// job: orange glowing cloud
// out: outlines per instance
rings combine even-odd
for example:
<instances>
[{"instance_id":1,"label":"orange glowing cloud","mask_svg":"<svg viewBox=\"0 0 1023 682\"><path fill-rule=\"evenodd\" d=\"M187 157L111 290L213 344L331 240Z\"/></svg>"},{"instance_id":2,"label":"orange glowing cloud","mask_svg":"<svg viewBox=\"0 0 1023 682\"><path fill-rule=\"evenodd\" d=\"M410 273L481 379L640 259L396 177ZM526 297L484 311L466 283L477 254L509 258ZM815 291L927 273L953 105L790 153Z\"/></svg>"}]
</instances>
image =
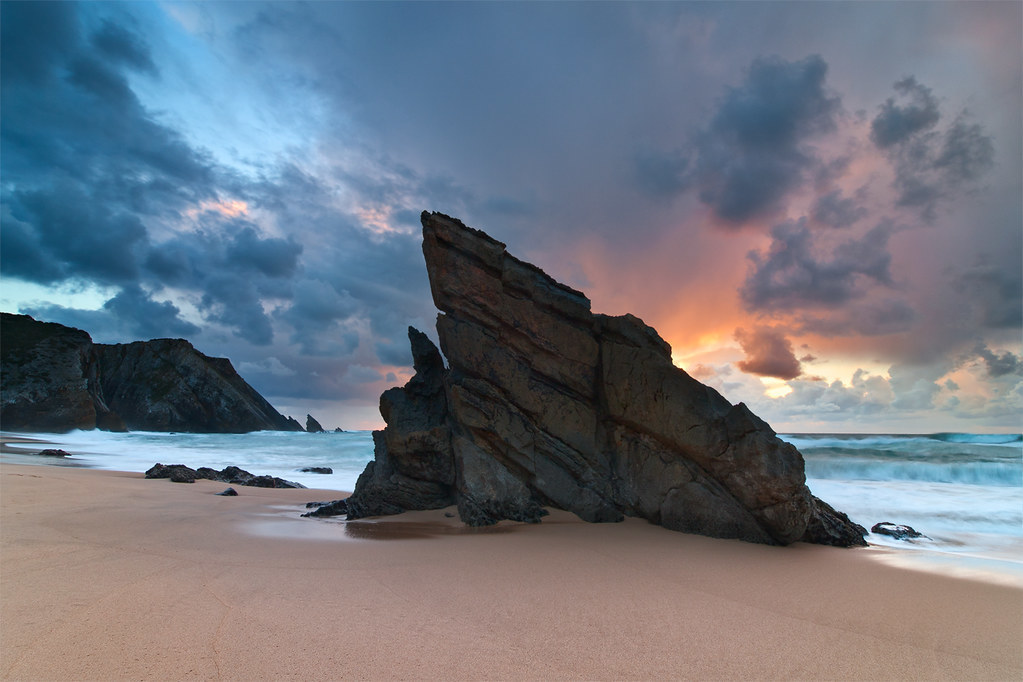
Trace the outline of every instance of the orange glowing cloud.
<instances>
[{"instance_id":1,"label":"orange glowing cloud","mask_svg":"<svg viewBox=\"0 0 1023 682\"><path fill-rule=\"evenodd\" d=\"M390 206L382 205L366 206L355 209L354 214L364 228L377 235L398 234L407 234L410 230L406 228L400 228L392 225L391 221L393 210Z\"/></svg>"},{"instance_id":2,"label":"orange glowing cloud","mask_svg":"<svg viewBox=\"0 0 1023 682\"><path fill-rule=\"evenodd\" d=\"M231 218L235 218L248 215L248 205L245 201L231 199L225 200L218 199L216 200L207 200L200 202L199 206L186 211L186 215L193 219L204 213L217 213L225 217Z\"/></svg>"},{"instance_id":3,"label":"orange glowing cloud","mask_svg":"<svg viewBox=\"0 0 1023 682\"><path fill-rule=\"evenodd\" d=\"M599 238L585 238L571 247L571 252L545 255L537 260L545 263L547 271L557 278L565 263L574 263L584 274L586 282L580 287L591 300L594 311L614 315L628 313L638 316L655 329L672 347L676 363L688 357L722 348L738 348L733 336L736 328L750 325L753 317L742 308L737 291L746 274L748 251L766 243L764 236L754 231L723 231L675 226L668 229L652 231L649 242L631 244L624 249Z\"/></svg>"}]
</instances>

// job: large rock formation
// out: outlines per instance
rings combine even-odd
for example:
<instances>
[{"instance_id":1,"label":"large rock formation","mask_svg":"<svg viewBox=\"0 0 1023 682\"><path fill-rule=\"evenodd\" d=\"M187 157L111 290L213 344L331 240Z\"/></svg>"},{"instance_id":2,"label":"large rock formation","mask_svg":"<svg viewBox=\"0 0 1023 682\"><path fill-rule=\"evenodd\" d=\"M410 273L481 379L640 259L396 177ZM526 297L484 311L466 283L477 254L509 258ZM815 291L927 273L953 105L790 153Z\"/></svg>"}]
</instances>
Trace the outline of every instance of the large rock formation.
<instances>
[{"instance_id":1,"label":"large rock formation","mask_svg":"<svg viewBox=\"0 0 1023 682\"><path fill-rule=\"evenodd\" d=\"M388 426L375 434L375 460L368 465L348 502L349 518L457 504L461 520L475 526L507 519L538 522L547 506L568 510L589 521L613 521L636 515L671 529L770 544L786 544L799 540L840 545L863 544L863 529L812 496L805 485L803 457L742 404L734 405L672 364L669 345L637 317L592 314L587 297L505 252L505 245L442 214L423 213L424 249L434 302L442 312L436 325L448 369L426 335L409 328L416 373L404 388L387 390L381 397L381 412Z\"/></svg>"},{"instance_id":2,"label":"large rock formation","mask_svg":"<svg viewBox=\"0 0 1023 682\"><path fill-rule=\"evenodd\" d=\"M206 357L183 339L165 339L114 345L95 344L86 332L53 323L39 322L28 316L3 313L0 317L0 380L0 422L4 429L53 432L82 429L212 432L246 432L258 430L302 430L297 423L282 416L254 389L239 376L228 359Z\"/></svg>"}]
</instances>

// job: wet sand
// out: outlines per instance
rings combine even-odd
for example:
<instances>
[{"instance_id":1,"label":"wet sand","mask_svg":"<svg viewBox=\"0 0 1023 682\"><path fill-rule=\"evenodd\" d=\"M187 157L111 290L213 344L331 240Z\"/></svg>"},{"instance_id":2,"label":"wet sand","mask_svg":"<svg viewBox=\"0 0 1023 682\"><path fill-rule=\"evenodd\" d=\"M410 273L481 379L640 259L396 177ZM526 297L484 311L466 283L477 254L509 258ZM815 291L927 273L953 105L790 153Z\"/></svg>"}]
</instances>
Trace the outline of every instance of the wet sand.
<instances>
[{"instance_id":1,"label":"wet sand","mask_svg":"<svg viewBox=\"0 0 1023 682\"><path fill-rule=\"evenodd\" d=\"M58 467L0 464L0 677L11 680L334 679L1021 679L1023 672L1023 589L890 567L874 559L874 550L848 550L802 545L774 548L673 533L638 520L596 526L557 511L539 525L504 523L489 529L468 529L442 510L355 522L298 518L305 502L338 497L329 491L238 488L239 497L219 497L223 483L176 484L135 474Z\"/></svg>"},{"instance_id":2,"label":"wet sand","mask_svg":"<svg viewBox=\"0 0 1023 682\"><path fill-rule=\"evenodd\" d=\"M25 436L6 433L0 433L0 453L26 454L27 453L33 454L43 449L47 448L51 444L44 440Z\"/></svg>"}]
</instances>

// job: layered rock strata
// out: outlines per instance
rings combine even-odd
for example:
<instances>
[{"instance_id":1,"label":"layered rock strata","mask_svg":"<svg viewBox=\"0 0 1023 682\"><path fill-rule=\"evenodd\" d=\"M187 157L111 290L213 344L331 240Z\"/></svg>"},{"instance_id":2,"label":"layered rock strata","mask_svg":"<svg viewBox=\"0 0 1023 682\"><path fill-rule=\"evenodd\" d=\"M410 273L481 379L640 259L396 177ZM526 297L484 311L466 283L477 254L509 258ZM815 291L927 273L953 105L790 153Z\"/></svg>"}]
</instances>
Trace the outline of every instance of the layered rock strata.
<instances>
[{"instance_id":1,"label":"layered rock strata","mask_svg":"<svg viewBox=\"0 0 1023 682\"><path fill-rule=\"evenodd\" d=\"M164 339L115 345L95 344L87 332L53 323L39 322L27 315L0 314L1 358L0 424L6 430L55 432L84 429L208 432L246 432L260 430L303 430L297 422L280 414L236 372L228 359L205 356L184 339Z\"/></svg>"},{"instance_id":2,"label":"layered rock strata","mask_svg":"<svg viewBox=\"0 0 1023 682\"><path fill-rule=\"evenodd\" d=\"M797 540L842 545L863 544L863 529L812 496L805 484L803 457L742 404L734 405L672 364L669 345L637 317L593 314L585 295L552 279L537 267L510 256L502 243L443 214L423 213L423 246L434 302L441 311L436 327L448 369L433 343L422 333L409 328L416 373L406 385L381 395L381 412L388 427L374 434L376 459L368 465L347 505L350 518L456 505L463 522L481 526L505 519L538 522L546 506L567 510L588 521L617 521L627 515L641 517L674 530L769 544L787 544Z\"/></svg>"}]
</instances>

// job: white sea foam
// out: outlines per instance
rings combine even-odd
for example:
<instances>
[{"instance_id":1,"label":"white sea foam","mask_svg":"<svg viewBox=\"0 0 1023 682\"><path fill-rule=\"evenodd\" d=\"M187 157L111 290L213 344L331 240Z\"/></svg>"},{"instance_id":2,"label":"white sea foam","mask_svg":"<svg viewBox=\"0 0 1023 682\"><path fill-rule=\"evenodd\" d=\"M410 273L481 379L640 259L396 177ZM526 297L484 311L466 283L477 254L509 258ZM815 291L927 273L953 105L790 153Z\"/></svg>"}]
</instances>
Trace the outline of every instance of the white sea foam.
<instances>
[{"instance_id":1,"label":"white sea foam","mask_svg":"<svg viewBox=\"0 0 1023 682\"><path fill-rule=\"evenodd\" d=\"M313 433L264 431L245 434L210 434L146 432L112 433L100 431L73 431L65 434L17 434L48 442L73 454L72 460L86 466L109 470L145 471L158 462L165 464L183 464L193 468L208 466L219 470L232 464L258 475L268 474L300 483L308 487L352 492L358 476L373 457L372 433L367 431ZM334 474L317 474L300 472L304 467L331 467ZM42 448L11 443L13 447L37 453Z\"/></svg>"},{"instance_id":2,"label":"white sea foam","mask_svg":"<svg viewBox=\"0 0 1023 682\"><path fill-rule=\"evenodd\" d=\"M815 494L869 530L874 524L886 521L907 525L928 536L914 541L899 540L880 534L867 535L868 542L890 549L882 556L891 563L911 564L919 568L975 577L998 574L1011 583L1023 585L1023 443L1019 435L954 434L921 435L797 435L781 437L800 449L806 462L807 484Z\"/></svg>"},{"instance_id":3,"label":"white sea foam","mask_svg":"<svg viewBox=\"0 0 1023 682\"><path fill-rule=\"evenodd\" d=\"M872 534L866 539L873 544L897 549L894 560L932 559L927 566L944 566L958 558L976 568L977 563L1023 577L1023 440L1017 435L934 434L929 436L801 434L781 436L801 450L806 462L807 483L813 493L868 529L882 520L909 525L929 537L912 543ZM255 474L271 474L311 487L350 492L373 453L372 433L365 431L339 433L259 432L241 435L136 432L120 434L97 431L76 431L64 434L24 434L74 453L70 461L52 463L78 464L112 470L144 471L157 462L219 468L234 464ZM328 475L301 473L301 467L330 466L335 473ZM4 459L39 463L41 459L4 455ZM26 452L36 452L45 446L24 445Z\"/></svg>"}]
</instances>

